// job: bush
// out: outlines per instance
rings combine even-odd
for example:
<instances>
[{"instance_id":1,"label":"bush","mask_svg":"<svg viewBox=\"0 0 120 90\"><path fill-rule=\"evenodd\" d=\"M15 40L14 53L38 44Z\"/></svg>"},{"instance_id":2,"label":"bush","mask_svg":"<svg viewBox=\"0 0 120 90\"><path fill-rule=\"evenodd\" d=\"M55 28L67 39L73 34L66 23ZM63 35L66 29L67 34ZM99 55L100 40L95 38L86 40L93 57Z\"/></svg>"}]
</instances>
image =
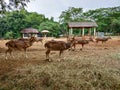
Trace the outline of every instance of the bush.
<instances>
[{"instance_id":1,"label":"bush","mask_svg":"<svg viewBox=\"0 0 120 90\"><path fill-rule=\"evenodd\" d=\"M12 39L13 37L13 33L14 32L10 31L6 33L4 37L6 39Z\"/></svg>"}]
</instances>

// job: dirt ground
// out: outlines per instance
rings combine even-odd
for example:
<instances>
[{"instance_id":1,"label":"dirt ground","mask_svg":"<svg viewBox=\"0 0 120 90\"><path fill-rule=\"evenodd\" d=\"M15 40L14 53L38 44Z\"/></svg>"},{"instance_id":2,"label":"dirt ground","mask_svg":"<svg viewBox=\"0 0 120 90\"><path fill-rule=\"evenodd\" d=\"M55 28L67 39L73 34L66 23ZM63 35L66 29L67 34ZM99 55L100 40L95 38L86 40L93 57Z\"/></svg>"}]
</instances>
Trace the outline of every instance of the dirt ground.
<instances>
[{"instance_id":1,"label":"dirt ground","mask_svg":"<svg viewBox=\"0 0 120 90\"><path fill-rule=\"evenodd\" d=\"M29 58L25 58L24 55L23 51L16 51L12 54L16 57L14 58L13 58L8 55L8 58L9 59L5 60L5 51L7 50L7 46L6 48L5 43L9 40L1 40L0 43L0 74L2 74L13 69L14 68L20 67L21 66L27 63L28 65L28 63L35 64L44 64L45 58L45 53L46 49L43 47L45 46L40 43L42 42L37 42L33 44L34 45L29 48L28 49L28 53L27 51L28 57ZM118 58L120 58L120 39L118 38L114 38L110 40L103 44L100 42L97 44L93 42L88 43L90 44L85 45L82 51L79 49L81 49L81 45L77 45L77 46L76 50L72 51L67 51L69 50L64 51L64 52L63 56L64 60L69 57L75 58L73 57L84 58L82 57L93 58L93 57L97 58L101 57L102 59L106 59L105 55L108 55L112 53L116 53L118 54ZM54 61L58 61L59 57L58 58L59 52L55 51L52 51L50 55L51 60ZM61 40L65 41L67 39L55 39L57 40ZM48 40L50 40L49 38Z\"/></svg>"},{"instance_id":2,"label":"dirt ground","mask_svg":"<svg viewBox=\"0 0 120 90\"><path fill-rule=\"evenodd\" d=\"M37 84L43 80L43 82L44 82L43 78L41 80L41 77L48 78L50 78L48 75L52 75L51 77L54 82L58 81L58 79L60 84L56 83L57 87L65 83L72 85L74 86L69 88L68 86L70 85L64 87L68 87L68 89L64 89L60 86L61 89L44 89L45 90L81 90L79 89L75 89L76 87L80 87L81 89L80 85L84 85L84 83L80 83L82 82L86 82L87 79L87 85L89 85L88 82L95 88L97 88L93 90L113 90L113 88L118 88L114 90L119 90L120 86L119 82L120 78L120 72L119 74L120 68L120 38L113 38L103 44L100 42L97 44L93 42L88 43L90 44L85 45L82 51L79 49L81 49L81 45L77 45L76 49L74 50L68 50L64 51L63 56L60 62L59 61L59 52L55 51L52 51L50 55L51 62L46 61L45 53L46 49L43 47L45 46L40 43L42 42L35 42L28 50L27 55L28 53L28 58L25 58L24 55L23 51L16 51L13 53L15 57L13 59L10 55L6 61L5 56L5 52L8 48L4 44L9 40L1 40L0 43L0 89L3 90L43 90L43 89L39 89L40 85ZM99 72L103 79L99 79L96 81L97 73L99 76ZM89 89L85 86L83 90L92 90L94 89ZM67 41L65 40L67 39L64 38L60 39L55 39L58 40L62 40ZM79 82L78 81L77 83L75 78L80 79ZM93 79L91 79L90 75L94 75ZM29 89L34 86L34 87L38 89ZM36 76L40 76L38 75L43 75L43 76L36 78ZM92 82L96 83L96 87ZM55 83L52 84L56 88ZM41 86L43 88L47 88L42 85ZM43 84L48 85L48 81L47 83ZM104 84L106 85L104 87L103 83ZM30 83L34 82L33 83L33 84ZM99 83L101 84L97 84L97 83ZM91 88L91 87L92 86L88 87ZM51 39L46 39L49 40ZM37 81L38 83L35 82ZM81 84L79 85L76 84ZM46 75L47 72L47 76Z\"/></svg>"}]
</instances>

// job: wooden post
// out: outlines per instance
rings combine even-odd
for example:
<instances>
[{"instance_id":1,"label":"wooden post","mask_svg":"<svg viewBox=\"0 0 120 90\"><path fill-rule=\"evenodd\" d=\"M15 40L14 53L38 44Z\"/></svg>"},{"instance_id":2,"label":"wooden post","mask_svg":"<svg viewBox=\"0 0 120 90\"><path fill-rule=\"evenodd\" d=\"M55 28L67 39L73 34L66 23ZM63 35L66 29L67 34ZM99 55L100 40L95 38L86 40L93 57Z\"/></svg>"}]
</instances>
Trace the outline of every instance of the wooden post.
<instances>
[{"instance_id":1,"label":"wooden post","mask_svg":"<svg viewBox=\"0 0 120 90\"><path fill-rule=\"evenodd\" d=\"M71 27L71 36L73 33L73 29Z\"/></svg>"},{"instance_id":2,"label":"wooden post","mask_svg":"<svg viewBox=\"0 0 120 90\"><path fill-rule=\"evenodd\" d=\"M91 37L91 28L89 28L89 34Z\"/></svg>"},{"instance_id":3,"label":"wooden post","mask_svg":"<svg viewBox=\"0 0 120 90\"><path fill-rule=\"evenodd\" d=\"M22 38L24 38L24 32L22 35Z\"/></svg>"},{"instance_id":4,"label":"wooden post","mask_svg":"<svg viewBox=\"0 0 120 90\"><path fill-rule=\"evenodd\" d=\"M94 26L94 36L96 36L96 28Z\"/></svg>"},{"instance_id":5,"label":"wooden post","mask_svg":"<svg viewBox=\"0 0 120 90\"><path fill-rule=\"evenodd\" d=\"M79 36L81 36L81 30L79 30Z\"/></svg>"},{"instance_id":6,"label":"wooden post","mask_svg":"<svg viewBox=\"0 0 120 90\"><path fill-rule=\"evenodd\" d=\"M69 30L69 37L70 35L70 28Z\"/></svg>"},{"instance_id":7,"label":"wooden post","mask_svg":"<svg viewBox=\"0 0 120 90\"><path fill-rule=\"evenodd\" d=\"M82 29L82 36L84 36L84 26Z\"/></svg>"},{"instance_id":8,"label":"wooden post","mask_svg":"<svg viewBox=\"0 0 120 90\"><path fill-rule=\"evenodd\" d=\"M69 35L72 35L73 34L73 30L74 29L70 28L69 33Z\"/></svg>"}]
</instances>

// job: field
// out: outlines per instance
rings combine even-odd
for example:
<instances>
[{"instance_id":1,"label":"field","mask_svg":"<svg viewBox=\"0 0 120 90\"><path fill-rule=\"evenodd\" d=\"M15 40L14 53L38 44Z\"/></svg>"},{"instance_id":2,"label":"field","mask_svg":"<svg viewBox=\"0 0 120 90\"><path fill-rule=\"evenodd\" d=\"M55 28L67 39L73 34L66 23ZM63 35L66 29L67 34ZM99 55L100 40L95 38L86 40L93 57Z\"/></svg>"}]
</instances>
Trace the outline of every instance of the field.
<instances>
[{"instance_id":1,"label":"field","mask_svg":"<svg viewBox=\"0 0 120 90\"><path fill-rule=\"evenodd\" d=\"M28 58L25 58L23 52L17 51L14 52L14 54L15 58L9 57L9 59L5 60L5 50L7 49L5 46L5 42L7 42L7 40L1 40L0 43L0 90L120 90L120 39L118 38L114 38L103 44L101 42L96 45L97 44L90 42L87 46L86 44L82 51L80 50L81 46L82 45L77 45L77 49L74 51L70 51L66 50L63 55L61 61L59 61L58 52L51 52L50 57L52 61L50 62L46 61L45 58L45 51L46 51L43 45L39 42L34 43L28 50L27 55L28 53ZM65 40L67 39L62 39Z\"/></svg>"}]
</instances>

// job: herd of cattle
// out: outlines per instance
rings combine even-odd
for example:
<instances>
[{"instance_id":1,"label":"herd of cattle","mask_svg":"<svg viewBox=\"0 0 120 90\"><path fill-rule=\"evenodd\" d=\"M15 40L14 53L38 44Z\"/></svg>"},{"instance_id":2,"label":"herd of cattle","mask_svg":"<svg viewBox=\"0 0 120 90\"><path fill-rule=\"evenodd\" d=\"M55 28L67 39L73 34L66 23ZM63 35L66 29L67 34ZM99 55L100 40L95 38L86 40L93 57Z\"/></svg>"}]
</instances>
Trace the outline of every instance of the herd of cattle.
<instances>
[{"instance_id":1,"label":"herd of cattle","mask_svg":"<svg viewBox=\"0 0 120 90\"><path fill-rule=\"evenodd\" d=\"M91 42L95 42L97 43L101 41L103 43L109 40L110 38L111 40L111 37L95 38L94 39L89 37L90 38L85 39L87 38L83 38L79 39L81 38L71 37L73 38L67 38L67 42L63 41L50 40L50 41L45 42L44 46L46 49L46 60L49 60L49 57L50 51L59 51L59 57L62 55L63 51L69 49L69 50L72 49L73 46L75 50L76 44L80 44L82 45L82 49L86 43L87 45L91 40ZM14 57L12 53L14 51L19 50L23 50L25 51L25 55L26 59L28 57L27 54L27 48L33 45L34 42L43 41L43 39L39 39L39 40L35 37L31 37L28 39L21 38L16 40L11 40L7 42L6 43L5 45L9 48L6 50L6 54L5 58L8 59L7 54L7 53L11 54L9 55Z\"/></svg>"}]
</instances>

